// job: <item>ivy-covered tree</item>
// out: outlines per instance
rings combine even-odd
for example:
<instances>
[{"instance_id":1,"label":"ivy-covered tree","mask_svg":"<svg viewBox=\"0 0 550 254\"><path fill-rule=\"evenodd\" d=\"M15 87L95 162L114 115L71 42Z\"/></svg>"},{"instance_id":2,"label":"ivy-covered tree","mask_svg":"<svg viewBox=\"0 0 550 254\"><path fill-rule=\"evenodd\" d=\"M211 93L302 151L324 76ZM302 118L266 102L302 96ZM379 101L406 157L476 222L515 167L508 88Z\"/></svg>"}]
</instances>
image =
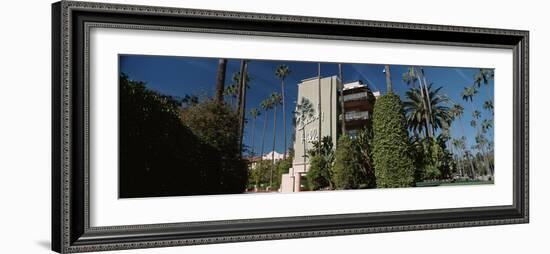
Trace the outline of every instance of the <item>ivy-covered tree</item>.
<instances>
[{"instance_id":1,"label":"ivy-covered tree","mask_svg":"<svg viewBox=\"0 0 550 254\"><path fill-rule=\"evenodd\" d=\"M410 154L410 147L407 129L407 123L403 109L402 103L398 95L392 92L378 98L374 107L373 118L373 159L375 170L377 188L407 187L415 185L415 169L413 160Z\"/></svg>"}]
</instances>

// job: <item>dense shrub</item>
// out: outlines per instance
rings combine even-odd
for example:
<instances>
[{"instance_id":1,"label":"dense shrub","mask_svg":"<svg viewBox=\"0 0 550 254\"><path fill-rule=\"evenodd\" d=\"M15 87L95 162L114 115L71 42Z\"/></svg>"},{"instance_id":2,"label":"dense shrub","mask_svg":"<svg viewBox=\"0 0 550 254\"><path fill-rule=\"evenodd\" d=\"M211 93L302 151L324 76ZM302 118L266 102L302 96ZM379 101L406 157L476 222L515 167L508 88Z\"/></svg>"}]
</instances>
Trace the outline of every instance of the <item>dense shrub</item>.
<instances>
[{"instance_id":1,"label":"dense shrub","mask_svg":"<svg viewBox=\"0 0 550 254\"><path fill-rule=\"evenodd\" d=\"M242 159L238 134L239 128L238 114L227 104L220 104L213 100L207 99L203 101L182 110L181 117L183 122L203 143L213 147L220 156L219 161L221 163L220 172L220 176L218 184L221 193L240 193L244 191L246 187L248 178L248 171L246 161Z\"/></svg>"},{"instance_id":2,"label":"dense shrub","mask_svg":"<svg viewBox=\"0 0 550 254\"><path fill-rule=\"evenodd\" d=\"M330 169L326 167L326 163L321 155L315 155L310 158L310 167L308 171L306 176L310 190L319 190L328 187L330 184L330 177L328 173Z\"/></svg>"},{"instance_id":3,"label":"dense shrub","mask_svg":"<svg viewBox=\"0 0 550 254\"><path fill-rule=\"evenodd\" d=\"M261 161L258 161L254 167L250 171L249 175L249 179L248 181L250 186L254 189L254 187L258 189L264 189L269 185L270 179L270 171L272 167L272 162L269 160L265 160Z\"/></svg>"},{"instance_id":4,"label":"dense shrub","mask_svg":"<svg viewBox=\"0 0 550 254\"><path fill-rule=\"evenodd\" d=\"M361 187L366 181L366 175L362 167L362 160L355 143L348 135L344 134L338 140L333 170L332 179L336 189L356 189Z\"/></svg>"},{"instance_id":5,"label":"dense shrub","mask_svg":"<svg viewBox=\"0 0 550 254\"><path fill-rule=\"evenodd\" d=\"M334 154L332 138L330 136L326 136L322 138L321 142L315 140L312 147L308 152L310 159L310 167L306 175L308 188L311 190L318 190L326 188L333 188L332 175L334 158Z\"/></svg>"},{"instance_id":6,"label":"dense shrub","mask_svg":"<svg viewBox=\"0 0 550 254\"><path fill-rule=\"evenodd\" d=\"M403 187L414 186L415 180L415 168L410 153L410 148L406 124L407 124L400 97L391 92L378 98L374 108L373 117L373 161L375 169L376 182L378 188L391 187Z\"/></svg>"},{"instance_id":7,"label":"dense shrub","mask_svg":"<svg viewBox=\"0 0 550 254\"><path fill-rule=\"evenodd\" d=\"M179 102L173 98L147 89L143 82L129 80L125 74L120 76L120 123L119 134L120 142L119 189L121 198L178 195L189 195L216 192L207 187L209 182L215 181L218 177L218 171L220 164L215 160L210 160L206 158L217 158L217 151L211 147L202 143L190 129L182 125L179 115Z\"/></svg>"},{"instance_id":8,"label":"dense shrub","mask_svg":"<svg viewBox=\"0 0 550 254\"><path fill-rule=\"evenodd\" d=\"M180 101L173 98L148 89L145 83L131 80L125 75L121 75L119 81L120 111L119 140L119 192L121 198L184 195L231 193L243 192L246 185L247 172L245 162L239 157L238 144L230 133L233 129L231 124L216 127L226 131L214 131L225 135L207 135L214 130L210 129L197 132L197 128L194 124L184 125L180 116L181 112ZM229 123L237 123L235 119L227 120L234 115L227 115L227 109L217 109L208 107L204 110L193 110L192 108L205 108L201 103L194 103L186 109L192 112L198 111L213 119L207 119L206 123L216 122L215 117L223 116L222 121ZM198 117L192 119L198 121L206 121Z\"/></svg>"}]
</instances>

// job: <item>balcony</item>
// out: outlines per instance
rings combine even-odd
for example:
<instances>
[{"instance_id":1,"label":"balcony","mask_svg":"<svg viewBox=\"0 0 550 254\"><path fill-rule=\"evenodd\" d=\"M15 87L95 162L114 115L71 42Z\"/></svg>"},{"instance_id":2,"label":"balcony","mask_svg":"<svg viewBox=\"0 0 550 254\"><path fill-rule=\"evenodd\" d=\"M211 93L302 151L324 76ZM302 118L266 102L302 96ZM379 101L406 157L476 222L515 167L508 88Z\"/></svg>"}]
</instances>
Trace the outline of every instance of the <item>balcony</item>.
<instances>
[{"instance_id":1,"label":"balcony","mask_svg":"<svg viewBox=\"0 0 550 254\"><path fill-rule=\"evenodd\" d=\"M360 100L367 100L369 95L368 94L367 92L361 92L357 93L354 93L346 95L343 96L344 102Z\"/></svg>"},{"instance_id":2,"label":"balcony","mask_svg":"<svg viewBox=\"0 0 550 254\"><path fill-rule=\"evenodd\" d=\"M370 118L369 113L368 111L362 111L358 112L346 112L345 115L345 120L348 121L362 120L366 120Z\"/></svg>"}]
</instances>

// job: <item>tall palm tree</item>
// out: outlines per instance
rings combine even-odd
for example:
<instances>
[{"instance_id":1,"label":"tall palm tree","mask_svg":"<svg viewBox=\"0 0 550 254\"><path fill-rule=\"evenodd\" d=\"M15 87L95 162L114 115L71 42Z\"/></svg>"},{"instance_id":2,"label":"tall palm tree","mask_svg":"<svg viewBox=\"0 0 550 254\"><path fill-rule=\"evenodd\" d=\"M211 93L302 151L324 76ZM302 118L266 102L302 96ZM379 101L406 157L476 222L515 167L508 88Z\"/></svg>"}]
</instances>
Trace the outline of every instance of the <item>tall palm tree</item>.
<instances>
[{"instance_id":1,"label":"tall palm tree","mask_svg":"<svg viewBox=\"0 0 550 254\"><path fill-rule=\"evenodd\" d=\"M423 108L425 108L427 112L429 108L426 98L427 97L425 94L421 79L420 78L418 72L415 67L409 67L406 72L402 74L403 83L404 82L408 85L413 86L411 87L416 88L416 83L418 82L419 86L418 90L416 90L420 92L420 96L416 96L417 101L415 102L422 104ZM430 119L426 117L430 114L428 113L423 116L424 118L422 121L422 119L416 119L420 122L425 121L425 126L427 126L427 130L429 129L430 123ZM429 132L426 133L427 137L431 136Z\"/></svg>"},{"instance_id":2,"label":"tall palm tree","mask_svg":"<svg viewBox=\"0 0 550 254\"><path fill-rule=\"evenodd\" d=\"M459 123L460 123L462 135L466 135L464 133L464 130L462 122L462 116L464 112L464 110L463 106L457 103L454 103L449 112L452 115L453 119L458 119Z\"/></svg>"},{"instance_id":3,"label":"tall palm tree","mask_svg":"<svg viewBox=\"0 0 550 254\"><path fill-rule=\"evenodd\" d=\"M469 101L472 108L472 112L475 111L473 104L473 100L474 96L478 93L478 91L475 86L468 86L470 87L465 87L462 93L461 94L462 99L468 102Z\"/></svg>"},{"instance_id":4,"label":"tall palm tree","mask_svg":"<svg viewBox=\"0 0 550 254\"><path fill-rule=\"evenodd\" d=\"M283 120L284 140L284 150L283 159L286 159L287 149L287 144L286 123L286 118L285 97L285 90L284 81L287 76L291 73L291 71L287 65L279 65L276 70L275 74L281 81L281 88L282 102Z\"/></svg>"},{"instance_id":5,"label":"tall palm tree","mask_svg":"<svg viewBox=\"0 0 550 254\"><path fill-rule=\"evenodd\" d=\"M474 117L472 118L479 119L481 116L481 112L477 110L474 111L472 116Z\"/></svg>"},{"instance_id":6,"label":"tall palm tree","mask_svg":"<svg viewBox=\"0 0 550 254\"><path fill-rule=\"evenodd\" d=\"M462 148L461 144L460 139L452 139L451 143L452 145L452 146L456 152L456 159L459 169L460 175L463 176L464 176L464 167L462 157Z\"/></svg>"},{"instance_id":7,"label":"tall palm tree","mask_svg":"<svg viewBox=\"0 0 550 254\"><path fill-rule=\"evenodd\" d=\"M475 168L473 162L473 158L469 158L471 157L471 155L470 151L466 149L466 138L467 137L463 136L459 139L459 146L461 150L462 150L467 161L469 161L471 172L472 178L474 178L476 177Z\"/></svg>"},{"instance_id":8,"label":"tall palm tree","mask_svg":"<svg viewBox=\"0 0 550 254\"><path fill-rule=\"evenodd\" d=\"M492 100L488 100L484 102L483 107L486 110L490 112L491 112L492 115L494 115L494 106Z\"/></svg>"},{"instance_id":9,"label":"tall palm tree","mask_svg":"<svg viewBox=\"0 0 550 254\"><path fill-rule=\"evenodd\" d=\"M488 174L492 176L493 174L492 170L491 169L489 160L488 155L488 151L486 150L487 144L488 146L488 141L486 137L482 134L480 133L476 135L475 141L482 153L482 158L483 156L486 166L486 170Z\"/></svg>"},{"instance_id":10,"label":"tall palm tree","mask_svg":"<svg viewBox=\"0 0 550 254\"><path fill-rule=\"evenodd\" d=\"M268 116L267 112L273 108L273 106L270 98L267 98L261 102L261 107L264 112L265 112L264 117L265 115L264 122L263 131L262 135L261 152L260 156L263 158L264 152L265 136L267 125L267 116Z\"/></svg>"},{"instance_id":11,"label":"tall palm tree","mask_svg":"<svg viewBox=\"0 0 550 254\"><path fill-rule=\"evenodd\" d=\"M271 102L274 109L274 113L273 118L274 119L273 124L273 133L272 154L272 164L270 176L270 188L272 187L273 179L273 173L275 165L275 157L274 159L276 140L276 120L277 106L281 104L282 102L282 97L279 93L273 92L270 97Z\"/></svg>"},{"instance_id":12,"label":"tall palm tree","mask_svg":"<svg viewBox=\"0 0 550 254\"><path fill-rule=\"evenodd\" d=\"M303 150L304 171L305 173L306 167L307 142L306 140L305 129L306 125L309 123L309 119L313 118L315 113L313 105L309 99L302 97L300 102L297 104L296 109L295 115L297 130L302 129L302 139L304 151Z\"/></svg>"},{"instance_id":13,"label":"tall palm tree","mask_svg":"<svg viewBox=\"0 0 550 254\"><path fill-rule=\"evenodd\" d=\"M219 59L216 77L216 82L215 99L217 102L221 104L223 102L224 90L227 63L227 59Z\"/></svg>"},{"instance_id":14,"label":"tall palm tree","mask_svg":"<svg viewBox=\"0 0 550 254\"><path fill-rule=\"evenodd\" d=\"M235 106L235 110L238 111L241 109L243 99L242 96L244 94L242 90L246 91L246 89L250 89L250 83L252 79L248 73L246 75L244 79L245 83L241 83L241 71L233 73L232 80L232 84L229 86L234 86L235 92L234 91L236 100L237 98L237 103L233 106Z\"/></svg>"},{"instance_id":15,"label":"tall palm tree","mask_svg":"<svg viewBox=\"0 0 550 254\"><path fill-rule=\"evenodd\" d=\"M251 116L253 122L252 125L252 133L251 152L252 156L254 156L255 138L256 120L261 114L260 112L257 108L253 108L249 110L250 118Z\"/></svg>"},{"instance_id":16,"label":"tall palm tree","mask_svg":"<svg viewBox=\"0 0 550 254\"><path fill-rule=\"evenodd\" d=\"M411 88L406 94L407 100L403 102L404 106L404 110L406 114L408 128L416 133L421 133L423 129L426 137L430 136L429 132L428 117L427 107L426 107L422 97L419 92L420 90L415 88Z\"/></svg>"},{"instance_id":17,"label":"tall palm tree","mask_svg":"<svg viewBox=\"0 0 550 254\"><path fill-rule=\"evenodd\" d=\"M418 131L424 129L426 137L430 137L430 127L433 135L436 130L450 125L453 117L450 112L450 108L445 105L449 102L448 97L441 93L442 86L434 90L433 91L431 83L427 90L430 100L427 104L431 105L431 110L423 105L421 94L417 88L412 88L408 91L406 93L407 100L403 103L405 112L406 112L409 128ZM431 119L431 126L428 126L427 121L422 121L425 119Z\"/></svg>"},{"instance_id":18,"label":"tall palm tree","mask_svg":"<svg viewBox=\"0 0 550 254\"><path fill-rule=\"evenodd\" d=\"M224 93L222 93L226 96L229 96L231 100L230 104L233 106L234 106L236 98L237 98L237 86L233 85L230 85L224 89Z\"/></svg>"},{"instance_id":19,"label":"tall palm tree","mask_svg":"<svg viewBox=\"0 0 550 254\"><path fill-rule=\"evenodd\" d=\"M478 72L474 75L474 84L478 86L476 87L480 87L483 85L488 86L490 82L489 81L494 79L494 70L490 69L486 69L480 68Z\"/></svg>"},{"instance_id":20,"label":"tall palm tree","mask_svg":"<svg viewBox=\"0 0 550 254\"><path fill-rule=\"evenodd\" d=\"M249 86L249 81L250 81L247 70L248 66L248 60L241 60L240 66L240 70L238 73L234 74L233 79L237 88L237 107L236 111L239 118L239 126L238 133L239 143L242 151L242 145L245 121L246 94L246 91Z\"/></svg>"},{"instance_id":21,"label":"tall palm tree","mask_svg":"<svg viewBox=\"0 0 550 254\"><path fill-rule=\"evenodd\" d=\"M493 125L491 120L487 119L484 119L482 122L481 126L482 130L482 133L486 133L490 128L492 128Z\"/></svg>"}]
</instances>

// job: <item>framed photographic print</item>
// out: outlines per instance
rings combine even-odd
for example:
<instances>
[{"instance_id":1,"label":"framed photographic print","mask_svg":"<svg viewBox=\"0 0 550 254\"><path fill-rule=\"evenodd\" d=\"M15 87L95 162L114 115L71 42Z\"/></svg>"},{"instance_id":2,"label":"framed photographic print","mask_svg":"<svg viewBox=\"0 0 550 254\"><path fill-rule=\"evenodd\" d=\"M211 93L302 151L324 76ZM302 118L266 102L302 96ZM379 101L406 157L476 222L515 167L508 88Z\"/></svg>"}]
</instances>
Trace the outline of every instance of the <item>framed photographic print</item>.
<instances>
[{"instance_id":1,"label":"framed photographic print","mask_svg":"<svg viewBox=\"0 0 550 254\"><path fill-rule=\"evenodd\" d=\"M309 237L522 223L529 222L528 150L528 31L233 12L129 5L63 1L53 4L52 140L52 250L63 253Z\"/></svg>"}]
</instances>

